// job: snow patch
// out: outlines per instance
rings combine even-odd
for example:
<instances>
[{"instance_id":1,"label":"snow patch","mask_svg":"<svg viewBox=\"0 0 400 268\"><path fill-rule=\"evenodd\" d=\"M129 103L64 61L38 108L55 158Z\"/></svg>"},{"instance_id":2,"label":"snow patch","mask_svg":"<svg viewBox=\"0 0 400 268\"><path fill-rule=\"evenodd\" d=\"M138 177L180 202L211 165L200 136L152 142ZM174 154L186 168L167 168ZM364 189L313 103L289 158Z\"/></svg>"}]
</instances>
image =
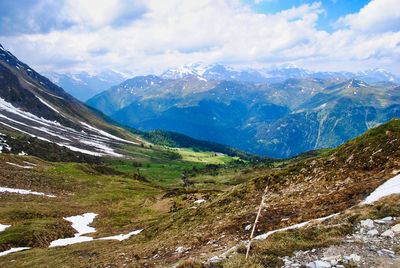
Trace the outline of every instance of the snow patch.
<instances>
[{"instance_id":1,"label":"snow patch","mask_svg":"<svg viewBox=\"0 0 400 268\"><path fill-rule=\"evenodd\" d=\"M72 226L77 232L73 238L69 238L59 239L51 242L49 246L49 247L64 246L72 244L90 241L94 240L93 239L92 237L82 236L84 234L95 232L97 230L93 227L88 226L89 224L93 222L94 218L99 214L93 213L86 213L84 213L86 214L68 217L63 218L68 221L72 222Z\"/></svg>"},{"instance_id":2,"label":"snow patch","mask_svg":"<svg viewBox=\"0 0 400 268\"><path fill-rule=\"evenodd\" d=\"M365 200L360 203L360 205L368 204L372 204L376 201L383 197L388 196L392 194L399 194L400 192L400 174L390 179L375 189L375 191L370 194Z\"/></svg>"},{"instance_id":3,"label":"snow patch","mask_svg":"<svg viewBox=\"0 0 400 268\"><path fill-rule=\"evenodd\" d=\"M81 143L83 143L97 148L109 155L115 156L118 157L123 157L123 155L117 153L111 148L102 143L91 141L85 140L81 140Z\"/></svg>"},{"instance_id":4,"label":"snow patch","mask_svg":"<svg viewBox=\"0 0 400 268\"><path fill-rule=\"evenodd\" d=\"M79 122L87 128L100 134L106 137L112 138L112 139L120 141L127 143L129 143L133 144L138 145L138 143L129 141L115 136L104 131L96 128L90 125L83 122Z\"/></svg>"},{"instance_id":5,"label":"snow patch","mask_svg":"<svg viewBox=\"0 0 400 268\"><path fill-rule=\"evenodd\" d=\"M133 231L127 234L121 234L113 236L97 238L100 240L117 240L121 241L129 238L133 235L139 234L143 229L138 230L134 231Z\"/></svg>"},{"instance_id":6,"label":"snow patch","mask_svg":"<svg viewBox=\"0 0 400 268\"><path fill-rule=\"evenodd\" d=\"M198 199L200 200L197 200L193 203L198 204L200 204L204 202L206 202L206 200L202 199Z\"/></svg>"},{"instance_id":7,"label":"snow patch","mask_svg":"<svg viewBox=\"0 0 400 268\"><path fill-rule=\"evenodd\" d=\"M56 240L51 242L49 246L49 248L52 247L60 246L64 246L74 244L84 242L91 241L94 239L91 237L83 236L79 236L77 237L61 239Z\"/></svg>"},{"instance_id":8,"label":"snow patch","mask_svg":"<svg viewBox=\"0 0 400 268\"><path fill-rule=\"evenodd\" d=\"M52 106L42 99L40 97L36 96L37 99L38 97L39 101L40 101L48 107L54 111L58 113L61 113L56 109L52 107Z\"/></svg>"},{"instance_id":9,"label":"snow patch","mask_svg":"<svg viewBox=\"0 0 400 268\"><path fill-rule=\"evenodd\" d=\"M6 162L7 164L21 168L29 169L34 167L31 166L24 166L17 164L9 162Z\"/></svg>"},{"instance_id":10,"label":"snow patch","mask_svg":"<svg viewBox=\"0 0 400 268\"><path fill-rule=\"evenodd\" d=\"M29 247L20 247L18 248L12 248L8 250L1 252L0 251L0 256L4 256L9 254L12 253L22 251L29 249L31 248Z\"/></svg>"},{"instance_id":11,"label":"snow patch","mask_svg":"<svg viewBox=\"0 0 400 268\"><path fill-rule=\"evenodd\" d=\"M83 149L79 148L76 147L71 145L59 143L57 143L57 145L62 146L64 146L73 151L84 153L89 155L98 156L103 156L104 154ZM46 140L49 142L52 142L48 140Z\"/></svg>"},{"instance_id":12,"label":"snow patch","mask_svg":"<svg viewBox=\"0 0 400 268\"><path fill-rule=\"evenodd\" d=\"M11 193L24 194L38 195L43 196L54 198L57 197L54 195L49 195L44 193L32 191L30 190L21 189L13 188L4 187L0 187L0 193L7 192Z\"/></svg>"},{"instance_id":13,"label":"snow patch","mask_svg":"<svg viewBox=\"0 0 400 268\"><path fill-rule=\"evenodd\" d=\"M72 226L78 233L74 236L78 236L89 233L96 232L96 228L88 226L89 224L93 222L94 218L99 215L95 213L86 213L84 213L86 214L68 217L63 218L68 221L72 222Z\"/></svg>"},{"instance_id":14,"label":"snow patch","mask_svg":"<svg viewBox=\"0 0 400 268\"><path fill-rule=\"evenodd\" d=\"M15 114L28 120L31 120L39 122L42 124L49 126L62 126L56 121L51 121L43 118L39 118L39 117L31 113L23 111L15 107L10 103L6 102L4 99L0 98L0 110L2 110Z\"/></svg>"},{"instance_id":15,"label":"snow patch","mask_svg":"<svg viewBox=\"0 0 400 268\"><path fill-rule=\"evenodd\" d=\"M311 223L320 222L324 221L325 220L336 216L340 214L338 213L327 216L315 219L297 224L283 228L270 231L264 234L254 237L253 239L265 239L274 233L294 229L301 228L306 226Z\"/></svg>"},{"instance_id":16,"label":"snow patch","mask_svg":"<svg viewBox=\"0 0 400 268\"><path fill-rule=\"evenodd\" d=\"M0 224L0 232L4 231L6 228L11 227L11 225L6 225Z\"/></svg>"}]
</instances>

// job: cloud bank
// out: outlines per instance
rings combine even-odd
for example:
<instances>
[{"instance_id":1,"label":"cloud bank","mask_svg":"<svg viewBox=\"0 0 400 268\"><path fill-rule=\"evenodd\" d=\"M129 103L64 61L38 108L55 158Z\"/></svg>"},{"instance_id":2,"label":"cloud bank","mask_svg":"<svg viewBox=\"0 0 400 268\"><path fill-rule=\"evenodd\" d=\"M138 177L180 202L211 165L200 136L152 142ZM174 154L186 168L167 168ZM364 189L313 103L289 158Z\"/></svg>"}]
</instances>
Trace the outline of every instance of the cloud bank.
<instances>
[{"instance_id":1,"label":"cloud bank","mask_svg":"<svg viewBox=\"0 0 400 268\"><path fill-rule=\"evenodd\" d=\"M323 10L321 2L312 2L273 14L261 14L254 12L248 4L239 0L198 0L194 1L176 0L95 0L24 1L2 0L0 4L0 43L23 60L41 71L76 72L80 71L99 72L111 69L135 74L158 73L169 67L197 62L229 64L235 66L253 66L266 67L290 63L303 67L318 70L343 70L356 71L368 68L382 67L398 74L400 58L400 11L397 7L397 0L373 0L357 13L347 15L338 19L333 32L318 30L318 19L328 10Z\"/></svg>"}]
</instances>

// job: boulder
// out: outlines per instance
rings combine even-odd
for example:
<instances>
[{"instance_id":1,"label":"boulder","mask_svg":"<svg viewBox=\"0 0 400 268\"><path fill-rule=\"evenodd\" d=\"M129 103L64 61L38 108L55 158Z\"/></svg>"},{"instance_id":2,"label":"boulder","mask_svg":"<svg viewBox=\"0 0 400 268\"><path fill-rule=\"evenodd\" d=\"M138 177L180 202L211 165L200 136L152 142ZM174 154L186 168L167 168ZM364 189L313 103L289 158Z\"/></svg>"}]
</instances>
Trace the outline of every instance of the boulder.
<instances>
[{"instance_id":1,"label":"boulder","mask_svg":"<svg viewBox=\"0 0 400 268\"><path fill-rule=\"evenodd\" d=\"M311 262L307 264L307 267L316 268L329 268L333 266L328 262L320 260L316 260L318 261Z\"/></svg>"},{"instance_id":2,"label":"boulder","mask_svg":"<svg viewBox=\"0 0 400 268\"><path fill-rule=\"evenodd\" d=\"M372 229L370 228L374 228L374 222L370 219L365 219L367 220L363 220L360 222L362 227Z\"/></svg>"},{"instance_id":3,"label":"boulder","mask_svg":"<svg viewBox=\"0 0 400 268\"><path fill-rule=\"evenodd\" d=\"M381 234L381 236L386 237L394 237L395 233L390 229L388 230L387 230Z\"/></svg>"},{"instance_id":4,"label":"boulder","mask_svg":"<svg viewBox=\"0 0 400 268\"><path fill-rule=\"evenodd\" d=\"M356 262L360 262L361 261L361 257L360 256L355 254L351 254L350 257L352 260L352 261Z\"/></svg>"},{"instance_id":5,"label":"boulder","mask_svg":"<svg viewBox=\"0 0 400 268\"><path fill-rule=\"evenodd\" d=\"M399 234L400 232L400 224L395 224L397 225L394 225L391 229L395 234Z\"/></svg>"},{"instance_id":6,"label":"boulder","mask_svg":"<svg viewBox=\"0 0 400 268\"><path fill-rule=\"evenodd\" d=\"M368 230L367 235L372 236L378 236L379 234L379 232L375 229L373 229L369 231Z\"/></svg>"}]
</instances>

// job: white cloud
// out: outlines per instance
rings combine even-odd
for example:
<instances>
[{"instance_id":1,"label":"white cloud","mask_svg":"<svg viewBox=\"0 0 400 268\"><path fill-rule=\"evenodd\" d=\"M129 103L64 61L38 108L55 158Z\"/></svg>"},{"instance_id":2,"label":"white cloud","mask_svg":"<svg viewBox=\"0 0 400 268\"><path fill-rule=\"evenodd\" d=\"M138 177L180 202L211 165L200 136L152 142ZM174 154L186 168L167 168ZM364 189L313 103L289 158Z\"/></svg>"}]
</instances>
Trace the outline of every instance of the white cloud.
<instances>
[{"instance_id":1,"label":"white cloud","mask_svg":"<svg viewBox=\"0 0 400 268\"><path fill-rule=\"evenodd\" d=\"M355 30L359 30L367 32L375 32L396 31L400 31L400 15L399 0L373 0L363 8L359 12L354 14L350 14L339 20L339 22Z\"/></svg>"},{"instance_id":2,"label":"white cloud","mask_svg":"<svg viewBox=\"0 0 400 268\"><path fill-rule=\"evenodd\" d=\"M186 1L182 0L114 1L88 1L68 0L59 15L66 16L75 22L74 26L61 30L54 30L48 33L27 34L10 37L0 35L0 42L27 63L40 70L70 71L85 70L91 72L98 72L109 69L114 69L135 74L160 72L169 67L188 63L199 62L211 63L220 62L235 65L255 65L260 66L291 63L310 68L323 68L328 66L333 70L365 68L365 66L398 68L400 34L396 25L390 24L397 19L396 11L388 12L390 20L383 15L370 15L383 12L382 5L373 1L359 12L340 19L341 27L331 34L317 29L318 18L324 11L321 7L321 3L307 4L271 15L257 14L247 5L238 0L208 0ZM361 24L362 20L377 26L370 32Z\"/></svg>"}]
</instances>

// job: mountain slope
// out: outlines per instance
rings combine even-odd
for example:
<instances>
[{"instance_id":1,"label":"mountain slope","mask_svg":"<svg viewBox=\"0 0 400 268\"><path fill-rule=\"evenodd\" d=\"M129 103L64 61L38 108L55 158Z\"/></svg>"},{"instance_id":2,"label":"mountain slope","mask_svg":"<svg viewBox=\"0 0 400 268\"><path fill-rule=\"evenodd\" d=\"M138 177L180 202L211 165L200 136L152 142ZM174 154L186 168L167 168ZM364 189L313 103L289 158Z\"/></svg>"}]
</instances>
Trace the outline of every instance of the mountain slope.
<instances>
[{"instance_id":1,"label":"mountain slope","mask_svg":"<svg viewBox=\"0 0 400 268\"><path fill-rule=\"evenodd\" d=\"M248 238L251 231L248 226L252 226L265 185L269 184L265 206L262 211L255 235L261 235L271 231L321 217L344 212L343 216L333 219L329 228L314 229L303 239L303 231L289 231L290 244L281 243L278 236L273 239L275 247L271 246L271 240L260 240L252 250L252 258L259 258L264 261L293 254L297 250L304 250L347 243L345 237L358 225L360 215L345 212L350 207L360 210L357 204L384 182L400 171L400 120L392 120L341 146L314 157L301 160L279 168L235 171L236 177L250 176L249 180L222 191L205 191L192 186L182 189L175 189L165 192L148 184L123 177L95 172L94 167L80 165L56 170L63 173L54 173L53 166L36 159L24 159L41 167L26 170L12 166L13 174L18 174L16 182L26 184L23 174L33 174L41 178L42 184L35 182L33 186L60 195L60 199L41 200L44 197L32 197L22 202L38 205L33 212L22 206L18 211L32 217L23 226L28 226L33 219L50 220L58 234L43 232L46 237L66 237L73 235L61 218L76 212L78 206L80 213L93 211L99 214L94 223L97 232L87 235L94 238L115 235L115 231L125 233L144 228L142 232L122 242L98 240L63 247L47 248L46 241L32 241L42 243L42 249L35 244L35 249L2 257L0 263L5 266L12 260L15 267L38 266L48 263L72 266L104 266L110 264L118 266L169 266L194 264L193 258L204 264L213 257L212 261L221 262L226 258L243 254L243 246L229 251L232 247L242 245ZM383 201L373 208L367 208L378 215L399 217L399 198ZM7 239L23 220L3 206L0 210L4 224L16 224L6 234L0 234L0 239ZM4 198L9 206L23 201L10 195ZM23 157L13 156L11 161L22 164ZM42 169L51 174L52 180L40 173ZM62 179L72 170L74 175L67 180ZM212 176L216 179L227 175L222 174ZM197 181L202 175L189 178ZM143 191L138 194L132 194L135 190ZM165 207L173 209L167 213ZM8 165L0 161L2 167Z\"/></svg>"},{"instance_id":2,"label":"mountain slope","mask_svg":"<svg viewBox=\"0 0 400 268\"><path fill-rule=\"evenodd\" d=\"M97 156L107 155L114 156L122 156L117 152L123 144L138 144L137 137L118 127L108 124L93 113L92 109L65 92L62 88L55 85L46 78L42 76L20 61L0 45L0 123L1 127L29 135L46 141L50 141L73 150Z\"/></svg>"},{"instance_id":3,"label":"mountain slope","mask_svg":"<svg viewBox=\"0 0 400 268\"><path fill-rule=\"evenodd\" d=\"M314 78L290 79L280 83L269 84L257 83L247 83L235 81L208 80L182 71L183 77L175 80L161 78L156 76L136 77L97 95L88 101L90 105L104 112L120 123L143 130L159 129L182 133L197 139L206 140L229 145L253 153L275 157L288 157L310 150L336 146L363 133L372 127L398 116L400 93L395 84L389 83L368 84L360 80L333 78L318 79Z\"/></svg>"}]
</instances>

